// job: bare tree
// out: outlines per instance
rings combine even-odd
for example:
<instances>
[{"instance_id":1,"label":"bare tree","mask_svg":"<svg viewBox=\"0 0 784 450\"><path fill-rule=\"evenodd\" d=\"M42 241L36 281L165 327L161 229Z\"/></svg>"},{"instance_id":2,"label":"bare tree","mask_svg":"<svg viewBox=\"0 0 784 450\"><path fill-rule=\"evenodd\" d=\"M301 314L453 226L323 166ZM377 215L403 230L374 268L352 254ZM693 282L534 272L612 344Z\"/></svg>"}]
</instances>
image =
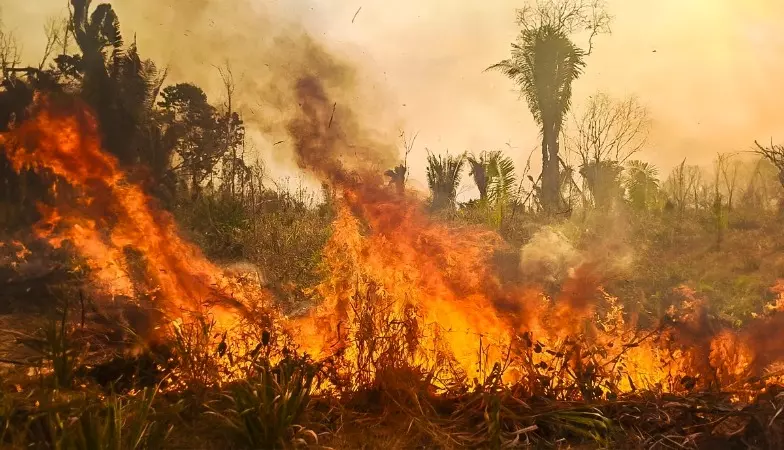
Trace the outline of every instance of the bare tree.
<instances>
[{"instance_id":1,"label":"bare tree","mask_svg":"<svg viewBox=\"0 0 784 450\"><path fill-rule=\"evenodd\" d=\"M732 211L734 195L736 190L739 172L741 164L739 160L733 159L736 154L718 153L716 163L716 188L722 190L727 199L727 205L728 211Z\"/></svg>"},{"instance_id":2,"label":"bare tree","mask_svg":"<svg viewBox=\"0 0 784 450\"><path fill-rule=\"evenodd\" d=\"M771 142L769 146L765 147L755 141L756 148L753 151L766 159L774 165L779 170L779 181L783 187L784 185L784 146L780 145L774 145L771 139Z\"/></svg>"},{"instance_id":3,"label":"bare tree","mask_svg":"<svg viewBox=\"0 0 784 450\"><path fill-rule=\"evenodd\" d=\"M524 6L517 11L517 21L523 30L534 30L546 27L567 34L574 34L588 31L586 55L590 55L593 48L593 39L600 34L610 33L611 16L607 12L605 0L537 0Z\"/></svg>"},{"instance_id":4,"label":"bare tree","mask_svg":"<svg viewBox=\"0 0 784 450\"><path fill-rule=\"evenodd\" d=\"M709 204L710 193L712 190L708 183L706 183L703 177L703 169L695 165L686 166L686 174L689 185L692 187L692 194L694 210L697 211Z\"/></svg>"},{"instance_id":5,"label":"bare tree","mask_svg":"<svg viewBox=\"0 0 784 450\"><path fill-rule=\"evenodd\" d=\"M650 127L650 116L648 110L634 97L630 97L624 100L616 100L603 93L598 93L590 98L586 107L580 116L573 115L573 121L574 131L568 141L572 151L578 155L583 165L593 162L608 161L613 161L619 164L623 164L646 144Z\"/></svg>"},{"instance_id":6,"label":"bare tree","mask_svg":"<svg viewBox=\"0 0 784 450\"><path fill-rule=\"evenodd\" d=\"M740 192L740 200L739 207L749 210L769 210L778 201L779 207L781 207L781 199L784 198L784 188L779 179L780 169L773 164L768 158L761 157L754 161L750 162L745 168L743 182L745 186Z\"/></svg>"},{"instance_id":7,"label":"bare tree","mask_svg":"<svg viewBox=\"0 0 784 450\"><path fill-rule=\"evenodd\" d=\"M390 178L388 184L395 187L398 194L402 195L405 191L405 187L408 177L408 164L407 166L408 157L414 146L418 133L415 133L410 139L406 136L405 131L401 131L400 136L404 149L404 156L403 163L398 165L391 169L385 171L385 175Z\"/></svg>"},{"instance_id":8,"label":"bare tree","mask_svg":"<svg viewBox=\"0 0 784 450\"><path fill-rule=\"evenodd\" d=\"M0 21L0 71L2 71L2 80L7 79L11 70L21 63L21 49L18 44L16 37L13 33L5 30Z\"/></svg>"},{"instance_id":9,"label":"bare tree","mask_svg":"<svg viewBox=\"0 0 784 450\"><path fill-rule=\"evenodd\" d=\"M237 172L238 155L237 154L237 145L232 145L231 137L234 132L235 122L231 120L233 112L233 100L235 89L235 85L233 73L228 60L224 67L216 67L219 73L225 90L226 100L225 104L226 114L229 120L226 120L226 136L225 143L228 147L225 152L231 156L230 162L231 168L228 170L230 179L229 189L232 196L235 194L235 183ZM227 171L226 166L222 170Z\"/></svg>"},{"instance_id":10,"label":"bare tree","mask_svg":"<svg viewBox=\"0 0 784 450\"><path fill-rule=\"evenodd\" d=\"M673 169L664 185L665 190L678 212L682 217L693 198L696 209L699 197L699 186L701 183L701 172L698 166L686 165L685 160Z\"/></svg>"},{"instance_id":11,"label":"bare tree","mask_svg":"<svg viewBox=\"0 0 784 450\"><path fill-rule=\"evenodd\" d=\"M568 136L567 142L570 152L577 155L580 173L584 184L590 193L595 206L609 207L614 200L622 195L621 178L624 163L644 146L647 140L650 123L648 111L634 96L620 102L602 93L590 97L587 105L580 115L572 114L573 130Z\"/></svg>"},{"instance_id":12,"label":"bare tree","mask_svg":"<svg viewBox=\"0 0 784 450\"><path fill-rule=\"evenodd\" d=\"M52 55L56 47L62 50L60 54L67 54L69 45L69 27L67 19L51 16L44 25L44 32L46 41L42 58L38 66L38 71L42 71Z\"/></svg>"}]
</instances>

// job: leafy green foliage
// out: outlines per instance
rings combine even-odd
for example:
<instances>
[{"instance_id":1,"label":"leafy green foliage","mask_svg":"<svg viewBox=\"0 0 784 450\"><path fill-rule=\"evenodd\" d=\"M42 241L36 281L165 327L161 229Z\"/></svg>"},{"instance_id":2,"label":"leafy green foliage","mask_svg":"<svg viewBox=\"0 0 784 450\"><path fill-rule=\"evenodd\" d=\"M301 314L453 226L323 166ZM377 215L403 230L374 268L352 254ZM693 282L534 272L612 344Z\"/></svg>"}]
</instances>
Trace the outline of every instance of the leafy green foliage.
<instances>
[{"instance_id":1,"label":"leafy green foliage","mask_svg":"<svg viewBox=\"0 0 784 450\"><path fill-rule=\"evenodd\" d=\"M601 208L608 208L614 200L620 200L623 194L622 190L621 181L622 167L614 161L606 160L601 161L592 161L583 165L580 169L580 173L594 199L594 206Z\"/></svg>"},{"instance_id":2,"label":"leafy green foliage","mask_svg":"<svg viewBox=\"0 0 784 450\"><path fill-rule=\"evenodd\" d=\"M15 423L14 440L28 447L64 450L149 450L163 448L172 429L172 425L166 425L163 415L158 413L153 406L158 388L148 388L133 395L120 396L112 393L105 399L89 394L75 397L59 395L56 391L47 396L43 403L36 401L36 410L32 413L22 410L15 411L19 416L27 416L26 423Z\"/></svg>"},{"instance_id":3,"label":"leafy green foliage","mask_svg":"<svg viewBox=\"0 0 784 450\"><path fill-rule=\"evenodd\" d=\"M220 368L216 350L219 344L216 340L217 337L214 332L215 322L199 316L195 321L186 323L174 322L172 326L173 337L172 342L173 348L178 364L178 377L177 382L183 387L201 395L205 389L215 385L218 381L220 376Z\"/></svg>"},{"instance_id":4,"label":"leafy green foliage","mask_svg":"<svg viewBox=\"0 0 784 450\"><path fill-rule=\"evenodd\" d=\"M556 410L535 416L537 425L545 429L549 428L553 431L555 435L564 436L574 436L600 445L604 448L608 443L607 438L612 428L613 421L597 410L574 408L576 409L566 409Z\"/></svg>"},{"instance_id":5,"label":"leafy green foliage","mask_svg":"<svg viewBox=\"0 0 784 450\"><path fill-rule=\"evenodd\" d=\"M243 238L252 221L248 210L248 206L242 198L234 197L220 193L206 193L198 198L191 201L183 201L176 211L176 215L180 223L190 231L193 241L198 243L208 257L217 260L240 259L243 255Z\"/></svg>"},{"instance_id":6,"label":"leafy green foliage","mask_svg":"<svg viewBox=\"0 0 784 450\"><path fill-rule=\"evenodd\" d=\"M137 450L162 448L171 430L171 426L167 427L155 421L155 412L152 406L158 389L149 388L131 398L117 396L113 394L102 404L90 405L78 418L74 423L61 430L63 443L62 448L70 450Z\"/></svg>"},{"instance_id":7,"label":"leafy green foliage","mask_svg":"<svg viewBox=\"0 0 784 450\"><path fill-rule=\"evenodd\" d=\"M189 234L190 239L199 245L210 259L216 261L241 261L258 268L258 274L267 288L271 290L286 311L295 311L309 306L312 301L306 291L320 281L318 269L321 262L322 250L330 235L333 215L328 195L324 203L316 204L308 192L301 189L291 191L282 186L277 190L265 189L256 190L252 195L232 196L226 191L213 192L205 191L198 199L184 200L175 212L178 221Z\"/></svg>"},{"instance_id":8,"label":"leafy green foliage","mask_svg":"<svg viewBox=\"0 0 784 450\"><path fill-rule=\"evenodd\" d=\"M171 170L183 172L189 180L193 196L198 197L205 179L212 175L218 163L233 149L241 145L244 139L244 124L237 113L222 114L214 107L208 103L206 94L197 86L186 82L164 88L161 93L162 99L158 104L163 110L164 134L163 139L172 145L180 161Z\"/></svg>"}]
</instances>

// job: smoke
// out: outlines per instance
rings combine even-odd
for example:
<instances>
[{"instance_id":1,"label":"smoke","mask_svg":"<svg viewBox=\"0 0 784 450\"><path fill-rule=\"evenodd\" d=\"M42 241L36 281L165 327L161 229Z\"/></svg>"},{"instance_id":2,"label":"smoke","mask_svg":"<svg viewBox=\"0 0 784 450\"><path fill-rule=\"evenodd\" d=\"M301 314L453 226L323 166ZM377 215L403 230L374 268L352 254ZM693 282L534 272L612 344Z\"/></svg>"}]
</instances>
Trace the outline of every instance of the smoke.
<instances>
[{"instance_id":1,"label":"smoke","mask_svg":"<svg viewBox=\"0 0 784 450\"><path fill-rule=\"evenodd\" d=\"M522 247L520 253L520 266L521 272L525 279L537 283L544 284L559 283L572 274L576 268L585 261L584 256L578 252L566 236L562 233L550 228L545 228L535 233L529 242Z\"/></svg>"},{"instance_id":2,"label":"smoke","mask_svg":"<svg viewBox=\"0 0 784 450\"><path fill-rule=\"evenodd\" d=\"M245 119L259 125L253 133L260 157L284 173L293 174L293 147L286 140L286 106L292 98L292 75L307 69L324 82L330 97L340 105L349 99L363 106L362 117L371 117L374 125L392 135L402 128L410 132L420 131L416 147L410 156L412 181L423 183L425 150L478 151L504 147L520 168L538 140L536 126L511 83L499 74L481 72L485 67L508 56L509 44L515 38L514 10L521 2L506 0L487 3L402 0L391 7L387 2L319 2L314 0L232 1L230 7L218 0L113 0L112 5L118 11L126 40L136 39L142 54L169 68L169 82L192 81L204 87L214 101L224 94L215 66L231 62ZM584 76L575 85L574 106L578 109L586 97L600 89L617 98L635 94L650 108L654 122L649 146L639 157L658 165L663 176L688 153L691 162L708 165L717 151L746 150L754 139L784 139L782 115L775 94L778 82L776 75L784 70L780 49L784 43L776 28L784 15L783 3L773 0L734 2L664 0L654 5L640 0L610 0L607 7L614 18L612 35L598 37ZM4 4L5 24L20 36L27 61L38 61L43 47L42 25L48 15L64 12L64 0L45 0ZM347 72L361 88L339 99L313 54L314 43L362 69Z\"/></svg>"},{"instance_id":3,"label":"smoke","mask_svg":"<svg viewBox=\"0 0 784 450\"><path fill-rule=\"evenodd\" d=\"M589 266L591 273L605 281L621 276L631 268L634 261L634 251L625 238L628 234L623 221L616 213L600 217L595 217L582 224L586 227L578 232L569 232L570 222L558 227L546 227L536 232L528 242L520 248L520 271L523 278L529 283L550 287L559 286L569 279L577 277L579 272L585 273ZM581 235L580 241L568 236Z\"/></svg>"},{"instance_id":4,"label":"smoke","mask_svg":"<svg viewBox=\"0 0 784 450\"><path fill-rule=\"evenodd\" d=\"M230 76L234 85L232 108L243 115L252 147L245 156L250 161L259 159L267 166L273 178L300 176L293 142L289 137L288 125L299 112L296 84L300 78L311 77L319 80L330 99L328 112L334 111L333 128L338 121L345 128L349 127L347 110L355 111L357 116L373 117L368 133L384 136L378 141L394 143L401 126L396 114L387 107L391 102L383 84L356 70L360 64L338 49L325 47L326 39L316 37L302 20L311 10L309 3L296 1L283 3L237 0L228 9L225 3L213 0L167 0L160 2L145 1L110 1L119 16L125 44L136 43L142 56L153 60L161 71L167 70L166 84L190 82L203 88L213 103L227 103L227 95L219 69ZM7 23L40 23L39 27L14 28L15 35L24 45L26 61L38 62L43 44L43 25L50 15L67 16L63 1L48 1L26 6L12 5L2 11ZM376 162L386 165L396 161L395 151ZM357 143L343 146L343 157L349 157ZM93 7L102 1L93 0Z\"/></svg>"},{"instance_id":5,"label":"smoke","mask_svg":"<svg viewBox=\"0 0 784 450\"><path fill-rule=\"evenodd\" d=\"M357 122L352 109L342 107L338 112L337 102L331 103L319 79L312 76L306 76L296 83L297 102L301 109L301 114L293 119L288 126L289 132L295 143L297 162L300 168L312 170L323 179L344 186L351 185L347 166L368 175L374 171L379 171L394 164L396 150L394 146L385 145L366 136Z\"/></svg>"}]
</instances>

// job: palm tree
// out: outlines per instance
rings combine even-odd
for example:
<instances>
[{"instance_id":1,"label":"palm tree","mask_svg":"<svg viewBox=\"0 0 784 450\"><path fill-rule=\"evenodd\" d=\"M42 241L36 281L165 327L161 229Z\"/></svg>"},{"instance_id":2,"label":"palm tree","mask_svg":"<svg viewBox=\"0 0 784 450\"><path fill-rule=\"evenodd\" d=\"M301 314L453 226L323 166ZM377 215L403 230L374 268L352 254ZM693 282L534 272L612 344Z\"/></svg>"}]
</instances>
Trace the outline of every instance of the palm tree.
<instances>
[{"instance_id":1,"label":"palm tree","mask_svg":"<svg viewBox=\"0 0 784 450\"><path fill-rule=\"evenodd\" d=\"M580 76L585 65L584 58L585 52L574 44L563 29L546 24L533 29L523 29L517 43L512 44L511 58L490 66L487 70L498 70L518 84L533 116L541 130L542 140L542 193L544 206L553 212L559 207L559 137L565 116L571 107L572 82Z\"/></svg>"},{"instance_id":2,"label":"palm tree","mask_svg":"<svg viewBox=\"0 0 784 450\"><path fill-rule=\"evenodd\" d=\"M465 160L465 154L461 154L456 156L450 155L444 156L428 153L427 181L432 194L431 204L432 208L436 210L447 208L453 208L456 202L457 188L460 183Z\"/></svg>"},{"instance_id":3,"label":"palm tree","mask_svg":"<svg viewBox=\"0 0 784 450\"><path fill-rule=\"evenodd\" d=\"M594 206L600 208L607 208L611 206L613 200L621 197L622 189L621 175L623 171L622 166L615 161L609 160L602 160L600 161L592 161L581 165L579 172L593 198Z\"/></svg>"},{"instance_id":4,"label":"palm tree","mask_svg":"<svg viewBox=\"0 0 784 450\"><path fill-rule=\"evenodd\" d=\"M656 167L649 163L637 160L633 160L626 163L626 173L624 183L625 188L629 202L635 209L642 210L647 210L656 201L659 190L658 171Z\"/></svg>"},{"instance_id":5,"label":"palm tree","mask_svg":"<svg viewBox=\"0 0 784 450\"><path fill-rule=\"evenodd\" d=\"M513 187L516 182L514 163L508 156L504 156L501 151L492 151L490 152L482 152L479 156L471 155L466 158L471 166L470 172L480 193L480 205L491 208L493 222L497 224L501 221L506 206L511 200Z\"/></svg>"},{"instance_id":6,"label":"palm tree","mask_svg":"<svg viewBox=\"0 0 784 450\"><path fill-rule=\"evenodd\" d=\"M480 193L480 201L488 201L492 204L496 204L502 201L507 201L511 195L512 187L516 181L514 165L513 161L508 156L504 156L501 151L491 151L489 152L482 152L479 156L471 155L467 156L467 160L471 166L470 173Z\"/></svg>"},{"instance_id":7,"label":"palm tree","mask_svg":"<svg viewBox=\"0 0 784 450\"><path fill-rule=\"evenodd\" d=\"M405 191L405 185L407 169L405 164L400 164L394 168L386 171L385 174L389 179L389 185L394 186L398 194L402 195Z\"/></svg>"},{"instance_id":8,"label":"palm tree","mask_svg":"<svg viewBox=\"0 0 784 450\"><path fill-rule=\"evenodd\" d=\"M70 27L76 42L82 54L80 58L62 54L57 60L60 65L73 67L81 76L81 95L95 110L104 139L105 147L127 165L143 164L153 166L156 173L168 164L168 156L156 138L150 122L155 102L165 74L160 74L152 62L141 58L134 42L126 48L120 29L120 20L110 4L101 3L90 12L91 0L70 0L72 6ZM145 154L138 149L152 146L160 149L161 154Z\"/></svg>"}]
</instances>

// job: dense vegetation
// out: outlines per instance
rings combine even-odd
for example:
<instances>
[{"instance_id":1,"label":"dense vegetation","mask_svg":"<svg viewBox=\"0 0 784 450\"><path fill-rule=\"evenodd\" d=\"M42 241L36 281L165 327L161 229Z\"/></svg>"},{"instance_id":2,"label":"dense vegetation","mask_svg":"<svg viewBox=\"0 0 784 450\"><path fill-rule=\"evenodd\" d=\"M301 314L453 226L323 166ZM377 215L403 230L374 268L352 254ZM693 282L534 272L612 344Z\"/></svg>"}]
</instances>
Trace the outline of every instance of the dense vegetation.
<instances>
[{"instance_id":1,"label":"dense vegetation","mask_svg":"<svg viewBox=\"0 0 784 450\"><path fill-rule=\"evenodd\" d=\"M614 99L598 92L580 111L572 111L571 85L587 67L583 57L592 51L592 36L609 28L609 17L589 9L591 3L563 2L574 10L547 9L544 4L520 12L521 35L509 58L492 67L515 81L543 135L541 176L530 164L516 168L509 154L498 150L428 155L426 161L408 161L385 172L390 185L405 189L408 164L427 164L428 212L442 221L477 224L496 230L508 245L508 252L497 256L502 276L523 277L555 293L576 257L607 266L604 289L623 303L624 311L641 324L654 324L683 299L681 286L692 288L695 297L708 299L710 318L739 328L777 298L770 289L784 274L780 220L784 195L784 147L757 145L737 154L718 154L713 167L690 166L688 156L666 175L642 159L649 125L648 113L639 99ZM389 378L372 387L361 408L323 399L309 402L321 365L292 354L273 365L257 347L245 379L214 390L219 368L211 366L214 338L210 323L174 333L170 355L156 350L87 369L88 356L108 346L82 334L85 319L76 284L81 274L67 270L51 293L7 289L0 314L34 314L37 331L13 331L13 342L23 344L27 360L0 358L13 369L0 374L0 445L71 449L151 449L166 446L224 448L227 438L237 449L327 444L337 447L357 446L366 423L383 424L393 431L367 446L500 446L520 442L525 432L510 430L508 423L526 423L540 434L530 445L562 446L561 437L608 446L624 441L612 417L621 417L628 405L557 408L542 397L541 412L520 412L520 405L489 376L476 386L477 396L462 398L460 405L419 405L425 394L411 394L421 381L412 379L405 389ZM174 214L183 233L199 245L211 260L229 263L243 260L261 269L266 286L288 313L296 314L312 306L309 289L319 282L322 251L332 231L334 194L327 185L319 192L288 186L251 158L242 112L232 109L233 81L229 69L219 71L226 88L224 103L212 103L200 86L188 83L166 84L166 74L121 35L119 19L109 4L90 5L89 0L71 0L72 17L46 26L47 49L37 66L21 62L15 37L0 27L0 133L24 121L36 92L80 98L91 107L103 136L103 148L117 158L132 180L143 184L160 205ZM36 202L50 198L48 175L15 171L0 151L0 222L8 242L29 231L38 218ZM431 423L437 408L455 412L452 420L467 430L449 436ZM51 305L32 312L29 294L58 299L59 311L53 315ZM373 423L374 402L394 406L392 416ZM592 24L586 50L574 44L573 33ZM30 365L37 377L20 379L17 367ZM463 200L458 191L469 184L479 197ZM686 416L696 404L682 399L677 413ZM161 392L162 382L181 383L186 389ZM637 411L649 421L664 420L658 411ZM118 373L134 380L130 387L112 383ZM400 151L407 156L417 140L403 140ZM414 428L410 441L400 437ZM651 436L666 431L647 429Z\"/></svg>"}]
</instances>

